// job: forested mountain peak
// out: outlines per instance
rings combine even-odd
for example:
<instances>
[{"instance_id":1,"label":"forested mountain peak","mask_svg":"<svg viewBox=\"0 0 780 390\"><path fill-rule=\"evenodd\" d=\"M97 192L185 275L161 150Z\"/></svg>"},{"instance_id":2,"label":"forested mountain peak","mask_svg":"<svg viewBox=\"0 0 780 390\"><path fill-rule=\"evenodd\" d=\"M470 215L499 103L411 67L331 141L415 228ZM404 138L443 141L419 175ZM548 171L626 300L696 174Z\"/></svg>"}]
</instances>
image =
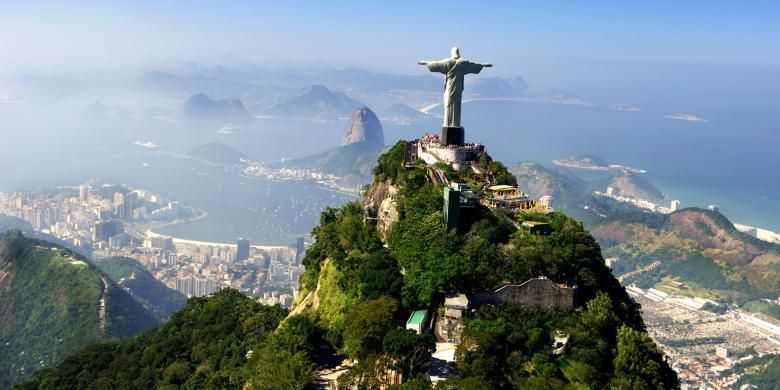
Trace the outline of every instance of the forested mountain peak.
<instances>
[{"instance_id":1,"label":"forested mountain peak","mask_svg":"<svg viewBox=\"0 0 780 390\"><path fill-rule=\"evenodd\" d=\"M303 389L312 382L325 383L334 378L339 389L400 387L419 389L432 388L431 378L437 379L436 389L589 388L678 388L677 377L646 331L638 308L604 264L598 244L579 222L559 212L512 212L479 205L464 213L456 227L448 228L443 215L445 186L431 170L474 186L476 197L483 191L475 186L481 178L439 164L407 163L407 141L402 141L381 155L365 200L325 209L312 233L316 241L306 252L299 300L289 314L282 308L262 306L230 289L206 298L194 298L164 326L137 338L90 348L53 370L39 371L27 387L38 387L48 382L62 388L107 387L218 387L260 389ZM520 289L531 281L576 293L567 305L518 304L496 298L499 290ZM486 155L477 162L479 174L509 187L515 179L503 165ZM454 356L454 364L441 369L437 351L448 351ZM547 233L539 234L522 226L549 226ZM415 318L419 326L412 331L406 321ZM455 323L452 335L444 328Z\"/></svg>"}]
</instances>

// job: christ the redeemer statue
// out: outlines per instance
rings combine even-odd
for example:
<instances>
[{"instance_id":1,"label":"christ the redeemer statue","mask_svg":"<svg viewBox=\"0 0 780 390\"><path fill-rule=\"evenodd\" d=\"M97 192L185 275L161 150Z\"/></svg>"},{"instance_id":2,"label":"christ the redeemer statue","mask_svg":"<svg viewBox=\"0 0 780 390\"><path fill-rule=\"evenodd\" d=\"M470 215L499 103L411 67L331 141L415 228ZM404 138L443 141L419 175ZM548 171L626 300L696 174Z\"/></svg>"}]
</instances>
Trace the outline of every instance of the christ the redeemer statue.
<instances>
[{"instance_id":1,"label":"christ the redeemer statue","mask_svg":"<svg viewBox=\"0 0 780 390\"><path fill-rule=\"evenodd\" d=\"M461 112L462 94L464 87L464 76L467 74L476 74L480 73L483 67L492 67L492 64L485 64L477 63L461 58L457 47L451 48L451 58L444 59L439 61L417 61L421 65L426 65L431 72L437 72L445 74L445 89L443 98L444 112L444 127L461 127Z\"/></svg>"}]
</instances>

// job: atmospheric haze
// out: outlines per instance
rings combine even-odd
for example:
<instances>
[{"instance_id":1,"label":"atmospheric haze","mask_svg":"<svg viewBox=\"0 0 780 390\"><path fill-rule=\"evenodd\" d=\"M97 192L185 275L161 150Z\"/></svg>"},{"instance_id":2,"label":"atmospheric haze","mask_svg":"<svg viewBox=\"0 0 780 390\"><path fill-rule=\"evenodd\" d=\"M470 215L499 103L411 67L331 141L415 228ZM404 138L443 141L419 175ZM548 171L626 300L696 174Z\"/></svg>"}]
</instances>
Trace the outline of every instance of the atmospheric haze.
<instances>
[{"instance_id":1,"label":"atmospheric haze","mask_svg":"<svg viewBox=\"0 0 780 390\"><path fill-rule=\"evenodd\" d=\"M641 166L669 197L680 197L689 205L721 204L723 212L741 222L779 230L780 170L780 156L773 150L780 140L776 126L780 86L780 54L774 47L780 34L772 16L778 14L777 4L683 4L659 1L651 5L575 4L462 4L447 7L409 2L375 5L350 2L336 4L304 3L295 5L240 3L228 7L206 2L189 3L185 10L175 4L101 2L79 7L55 2L5 2L0 8L0 58L0 118L4 150L2 191L63 185L94 178L123 182L136 179L131 170L148 168L149 154L179 154L208 142L224 142L255 160L269 162L315 154L337 145L351 110L365 103L382 117L387 142L418 136L415 121L434 131L440 114L440 79L415 66L415 59L446 57L451 46L458 45L464 58L488 59L497 66L467 82L464 94L466 136L491 146L493 155L509 163L531 159L544 163L563 156L592 153L629 166Z\"/></svg>"}]
</instances>

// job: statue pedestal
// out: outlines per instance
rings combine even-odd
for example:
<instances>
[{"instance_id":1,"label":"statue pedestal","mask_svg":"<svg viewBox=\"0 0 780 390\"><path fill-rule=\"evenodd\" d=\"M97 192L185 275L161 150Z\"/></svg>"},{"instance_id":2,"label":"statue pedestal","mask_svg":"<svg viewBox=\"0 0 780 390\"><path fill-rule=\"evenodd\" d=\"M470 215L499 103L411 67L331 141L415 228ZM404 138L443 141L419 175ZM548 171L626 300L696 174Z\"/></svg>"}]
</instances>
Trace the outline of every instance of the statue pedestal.
<instances>
[{"instance_id":1,"label":"statue pedestal","mask_svg":"<svg viewBox=\"0 0 780 390\"><path fill-rule=\"evenodd\" d=\"M443 145L449 146L452 145L459 146L464 144L465 132L463 127L453 127L443 126L441 130L440 143Z\"/></svg>"}]
</instances>

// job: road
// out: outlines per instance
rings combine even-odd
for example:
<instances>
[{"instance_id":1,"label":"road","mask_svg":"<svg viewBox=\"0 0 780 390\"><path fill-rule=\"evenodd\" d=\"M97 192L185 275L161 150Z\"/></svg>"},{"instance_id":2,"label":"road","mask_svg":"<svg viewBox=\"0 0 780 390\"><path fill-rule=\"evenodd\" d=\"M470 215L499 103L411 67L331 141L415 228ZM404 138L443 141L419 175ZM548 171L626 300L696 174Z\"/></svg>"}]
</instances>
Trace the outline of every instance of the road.
<instances>
[{"instance_id":1,"label":"road","mask_svg":"<svg viewBox=\"0 0 780 390\"><path fill-rule=\"evenodd\" d=\"M622 284L626 280L637 275L654 269L661 265L661 260L655 260L646 266L637 270L632 271L621 275L616 279Z\"/></svg>"},{"instance_id":2,"label":"road","mask_svg":"<svg viewBox=\"0 0 780 390\"><path fill-rule=\"evenodd\" d=\"M106 321L106 294L108 290L109 286L104 276L99 274L103 286L101 296L99 302L98 308L99 324L99 333L102 337L105 333Z\"/></svg>"}]
</instances>

